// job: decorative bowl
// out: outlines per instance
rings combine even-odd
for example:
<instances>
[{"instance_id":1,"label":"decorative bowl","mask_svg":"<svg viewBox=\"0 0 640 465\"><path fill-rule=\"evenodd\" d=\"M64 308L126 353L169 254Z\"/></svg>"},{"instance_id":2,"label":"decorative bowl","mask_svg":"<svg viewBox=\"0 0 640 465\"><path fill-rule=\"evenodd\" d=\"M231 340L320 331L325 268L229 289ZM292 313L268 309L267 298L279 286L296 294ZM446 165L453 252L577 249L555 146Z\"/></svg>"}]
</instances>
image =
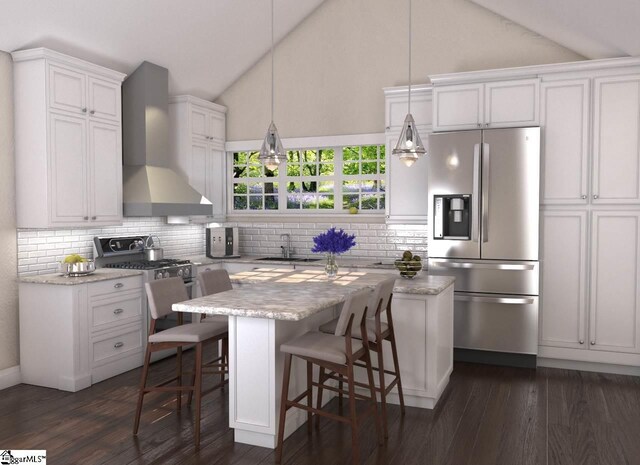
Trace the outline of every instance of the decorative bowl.
<instances>
[{"instance_id":1,"label":"decorative bowl","mask_svg":"<svg viewBox=\"0 0 640 465\"><path fill-rule=\"evenodd\" d=\"M401 259L394 262L395 267L399 270L401 277L408 279L413 279L418 273L422 268L422 261L406 260Z\"/></svg>"},{"instance_id":2,"label":"decorative bowl","mask_svg":"<svg viewBox=\"0 0 640 465\"><path fill-rule=\"evenodd\" d=\"M89 275L95 271L95 262L92 260L88 260L84 262L70 263L60 263L60 271L63 275L71 277L82 276Z\"/></svg>"}]
</instances>

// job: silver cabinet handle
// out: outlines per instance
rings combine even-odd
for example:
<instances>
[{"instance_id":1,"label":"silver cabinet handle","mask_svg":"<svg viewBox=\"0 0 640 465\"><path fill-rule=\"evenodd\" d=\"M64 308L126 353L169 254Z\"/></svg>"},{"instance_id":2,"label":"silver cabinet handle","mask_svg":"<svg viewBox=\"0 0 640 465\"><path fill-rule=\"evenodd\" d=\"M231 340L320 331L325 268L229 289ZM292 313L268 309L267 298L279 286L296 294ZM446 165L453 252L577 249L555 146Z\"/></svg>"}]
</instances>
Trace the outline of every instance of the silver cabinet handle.
<instances>
[{"instance_id":1,"label":"silver cabinet handle","mask_svg":"<svg viewBox=\"0 0 640 465\"><path fill-rule=\"evenodd\" d=\"M96 114L95 113L95 110L91 110L89 113L92 115Z\"/></svg>"},{"instance_id":2,"label":"silver cabinet handle","mask_svg":"<svg viewBox=\"0 0 640 465\"><path fill-rule=\"evenodd\" d=\"M118 289L124 287L124 284L123 284L119 282L115 284L114 283L114 288Z\"/></svg>"},{"instance_id":3,"label":"silver cabinet handle","mask_svg":"<svg viewBox=\"0 0 640 465\"><path fill-rule=\"evenodd\" d=\"M583 345L584 344L584 340L580 340L579 343L579 344Z\"/></svg>"},{"instance_id":4,"label":"silver cabinet handle","mask_svg":"<svg viewBox=\"0 0 640 465\"><path fill-rule=\"evenodd\" d=\"M471 296L467 296L458 295L454 296L454 301L464 301L482 303L508 304L523 305L533 304L535 299L531 298L522 298L500 297L491 297Z\"/></svg>"},{"instance_id":5,"label":"silver cabinet handle","mask_svg":"<svg viewBox=\"0 0 640 465\"><path fill-rule=\"evenodd\" d=\"M596 194L594 194L593 197L593 199L597 199L600 197Z\"/></svg>"},{"instance_id":6,"label":"silver cabinet handle","mask_svg":"<svg viewBox=\"0 0 640 465\"><path fill-rule=\"evenodd\" d=\"M591 345L595 345L596 343L595 339L594 341L593 339L590 343Z\"/></svg>"},{"instance_id":7,"label":"silver cabinet handle","mask_svg":"<svg viewBox=\"0 0 640 465\"><path fill-rule=\"evenodd\" d=\"M488 143L483 143L483 155L482 178L483 176L482 185L483 194L482 205L482 242L486 243L489 239L488 231L489 211L489 199L490 191L489 187L490 179L490 147Z\"/></svg>"},{"instance_id":8,"label":"silver cabinet handle","mask_svg":"<svg viewBox=\"0 0 640 465\"><path fill-rule=\"evenodd\" d=\"M584 194L582 195L581 196L582 199L586 199L588 197Z\"/></svg>"},{"instance_id":9,"label":"silver cabinet handle","mask_svg":"<svg viewBox=\"0 0 640 465\"><path fill-rule=\"evenodd\" d=\"M87 112L87 108L85 107L86 108L82 108L82 112L85 113Z\"/></svg>"},{"instance_id":10,"label":"silver cabinet handle","mask_svg":"<svg viewBox=\"0 0 640 465\"><path fill-rule=\"evenodd\" d=\"M118 309L114 309L113 313L116 315L121 314L125 311L121 308L116 308Z\"/></svg>"},{"instance_id":11,"label":"silver cabinet handle","mask_svg":"<svg viewBox=\"0 0 640 465\"><path fill-rule=\"evenodd\" d=\"M114 344L114 348L116 349L120 348L124 346L124 343L122 342L118 342Z\"/></svg>"},{"instance_id":12,"label":"silver cabinet handle","mask_svg":"<svg viewBox=\"0 0 640 465\"><path fill-rule=\"evenodd\" d=\"M499 264L486 264L463 262L450 262L431 259L430 264L432 266L446 268L478 269L510 270L535 270L536 265L530 264L507 264L503 263Z\"/></svg>"}]
</instances>

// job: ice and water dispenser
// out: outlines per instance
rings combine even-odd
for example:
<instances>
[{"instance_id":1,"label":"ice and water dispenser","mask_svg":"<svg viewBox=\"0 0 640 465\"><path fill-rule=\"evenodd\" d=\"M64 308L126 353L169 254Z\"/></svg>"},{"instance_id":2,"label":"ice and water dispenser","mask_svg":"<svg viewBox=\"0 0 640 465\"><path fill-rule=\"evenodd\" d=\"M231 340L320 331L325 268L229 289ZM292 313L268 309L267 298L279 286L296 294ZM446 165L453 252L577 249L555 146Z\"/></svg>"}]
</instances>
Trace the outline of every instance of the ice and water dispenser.
<instances>
[{"instance_id":1,"label":"ice and water dispenser","mask_svg":"<svg viewBox=\"0 0 640 465\"><path fill-rule=\"evenodd\" d=\"M455 240L471 240L471 195L462 194L464 195L434 195L434 239Z\"/></svg>"}]
</instances>

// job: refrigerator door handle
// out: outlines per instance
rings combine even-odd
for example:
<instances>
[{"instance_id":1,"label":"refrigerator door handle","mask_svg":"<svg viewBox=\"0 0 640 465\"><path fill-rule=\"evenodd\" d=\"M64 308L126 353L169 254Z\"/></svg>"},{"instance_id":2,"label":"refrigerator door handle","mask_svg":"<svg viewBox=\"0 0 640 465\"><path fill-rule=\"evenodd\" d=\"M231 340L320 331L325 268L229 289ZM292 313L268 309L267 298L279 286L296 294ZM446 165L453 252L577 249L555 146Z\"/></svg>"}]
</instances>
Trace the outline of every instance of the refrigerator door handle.
<instances>
[{"instance_id":1,"label":"refrigerator door handle","mask_svg":"<svg viewBox=\"0 0 640 465\"><path fill-rule=\"evenodd\" d=\"M535 303L535 300L532 298L510 297L494 297L472 296L455 295L454 298L455 301L464 301L482 303L506 304L525 305L530 305Z\"/></svg>"},{"instance_id":2,"label":"refrigerator door handle","mask_svg":"<svg viewBox=\"0 0 640 465\"><path fill-rule=\"evenodd\" d=\"M474 146L473 171L473 200L474 204L472 207L472 220L471 240L474 242L478 242L478 235L480 214L479 216L480 207L480 144L476 143Z\"/></svg>"},{"instance_id":3,"label":"refrigerator door handle","mask_svg":"<svg viewBox=\"0 0 640 465\"><path fill-rule=\"evenodd\" d=\"M489 187L490 179L490 147L488 143L482 143L482 211L482 242L486 243L489 239L489 230L488 226L489 216L489 197L490 191Z\"/></svg>"},{"instance_id":4,"label":"refrigerator door handle","mask_svg":"<svg viewBox=\"0 0 640 465\"><path fill-rule=\"evenodd\" d=\"M452 262L447 259L430 259L430 264L438 268L461 269L483 269L502 270L527 271L534 270L537 266L534 264L499 263L498 264L486 263L456 262Z\"/></svg>"}]
</instances>

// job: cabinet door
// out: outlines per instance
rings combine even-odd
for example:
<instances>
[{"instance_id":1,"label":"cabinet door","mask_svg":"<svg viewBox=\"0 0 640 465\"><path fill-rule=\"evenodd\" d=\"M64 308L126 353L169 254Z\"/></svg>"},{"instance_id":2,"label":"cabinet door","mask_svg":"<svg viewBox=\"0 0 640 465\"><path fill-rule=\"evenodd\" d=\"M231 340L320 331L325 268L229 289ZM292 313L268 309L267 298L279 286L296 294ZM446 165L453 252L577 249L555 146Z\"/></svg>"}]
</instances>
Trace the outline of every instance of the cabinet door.
<instances>
[{"instance_id":1,"label":"cabinet door","mask_svg":"<svg viewBox=\"0 0 640 465\"><path fill-rule=\"evenodd\" d=\"M87 78L85 74L73 71L66 68L51 65L49 68L49 104L50 108L74 113L87 113L86 94L86 82Z\"/></svg>"},{"instance_id":2,"label":"cabinet door","mask_svg":"<svg viewBox=\"0 0 640 465\"><path fill-rule=\"evenodd\" d=\"M73 117L54 114L50 114L50 193L50 220L54 225L63 223L78 225L86 224L88 220L87 195L86 137L87 133L86 119L82 117Z\"/></svg>"},{"instance_id":3,"label":"cabinet door","mask_svg":"<svg viewBox=\"0 0 640 465\"><path fill-rule=\"evenodd\" d=\"M589 79L542 83L541 116L542 136L541 143L542 165L542 187L541 204L587 204L588 198L589 127L590 104Z\"/></svg>"},{"instance_id":4,"label":"cabinet door","mask_svg":"<svg viewBox=\"0 0 640 465\"><path fill-rule=\"evenodd\" d=\"M539 122L538 109L539 79L534 79L496 82L485 84L484 127L514 127L537 126Z\"/></svg>"},{"instance_id":5,"label":"cabinet door","mask_svg":"<svg viewBox=\"0 0 640 465\"><path fill-rule=\"evenodd\" d=\"M621 204L640 203L640 75L632 75L594 79L594 128L593 151L593 203Z\"/></svg>"},{"instance_id":6,"label":"cabinet door","mask_svg":"<svg viewBox=\"0 0 640 465\"><path fill-rule=\"evenodd\" d=\"M191 186L204 196L207 197L207 172L208 144L204 143L192 142L191 159L191 165L189 175L189 182Z\"/></svg>"},{"instance_id":7,"label":"cabinet door","mask_svg":"<svg viewBox=\"0 0 640 465\"><path fill-rule=\"evenodd\" d=\"M586 348L587 288L587 213L583 211L543 211L542 216L542 253L541 257L542 279L540 326L540 345L563 347Z\"/></svg>"},{"instance_id":8,"label":"cabinet door","mask_svg":"<svg viewBox=\"0 0 640 465\"><path fill-rule=\"evenodd\" d=\"M638 311L640 268L640 212L610 211L594 211L592 222L591 302L590 323L590 345L592 349L620 352L640 353L640 320Z\"/></svg>"},{"instance_id":9,"label":"cabinet door","mask_svg":"<svg viewBox=\"0 0 640 465\"><path fill-rule=\"evenodd\" d=\"M90 116L118 122L121 120L121 88L119 84L92 77L89 78L88 108Z\"/></svg>"},{"instance_id":10,"label":"cabinet door","mask_svg":"<svg viewBox=\"0 0 640 465\"><path fill-rule=\"evenodd\" d=\"M121 135L120 126L92 121L89 124L89 176L90 218L93 223L122 223L122 168Z\"/></svg>"},{"instance_id":11,"label":"cabinet door","mask_svg":"<svg viewBox=\"0 0 640 465\"><path fill-rule=\"evenodd\" d=\"M386 223L417 224L427 224L428 212L427 198L428 194L427 176L428 134L421 133L422 142L427 150L427 155L420 157L411 167L407 167L398 157L391 153L396 144L400 133L387 134L386 141L386 152L387 188L385 205Z\"/></svg>"},{"instance_id":12,"label":"cabinet door","mask_svg":"<svg viewBox=\"0 0 640 465\"><path fill-rule=\"evenodd\" d=\"M226 137L225 119L225 115L221 113L213 111L209 111L208 114L208 121L209 131L207 135L211 137L211 141L218 144L224 144Z\"/></svg>"},{"instance_id":13,"label":"cabinet door","mask_svg":"<svg viewBox=\"0 0 640 465\"><path fill-rule=\"evenodd\" d=\"M197 107L191 106L190 114L190 118L191 136L196 138L203 139L208 139L210 130L209 124L208 111L201 109Z\"/></svg>"},{"instance_id":14,"label":"cabinet door","mask_svg":"<svg viewBox=\"0 0 640 465\"><path fill-rule=\"evenodd\" d=\"M226 186L225 157L225 153L224 149L219 149L214 147L210 147L209 155L207 161L207 198L213 203L213 216L224 216L225 212L226 199L225 190Z\"/></svg>"},{"instance_id":15,"label":"cabinet door","mask_svg":"<svg viewBox=\"0 0 640 465\"><path fill-rule=\"evenodd\" d=\"M396 95L385 98L385 122L386 130L401 131L408 109L407 95ZM416 91L412 90L411 99L411 112L418 127L427 126L431 126L433 116L432 91Z\"/></svg>"},{"instance_id":16,"label":"cabinet door","mask_svg":"<svg viewBox=\"0 0 640 465\"><path fill-rule=\"evenodd\" d=\"M471 129L479 128L484 122L483 118L484 98L484 84L472 84L470 85L459 85L434 87L433 92L433 106L434 110L433 123L433 131L441 131Z\"/></svg>"}]
</instances>

